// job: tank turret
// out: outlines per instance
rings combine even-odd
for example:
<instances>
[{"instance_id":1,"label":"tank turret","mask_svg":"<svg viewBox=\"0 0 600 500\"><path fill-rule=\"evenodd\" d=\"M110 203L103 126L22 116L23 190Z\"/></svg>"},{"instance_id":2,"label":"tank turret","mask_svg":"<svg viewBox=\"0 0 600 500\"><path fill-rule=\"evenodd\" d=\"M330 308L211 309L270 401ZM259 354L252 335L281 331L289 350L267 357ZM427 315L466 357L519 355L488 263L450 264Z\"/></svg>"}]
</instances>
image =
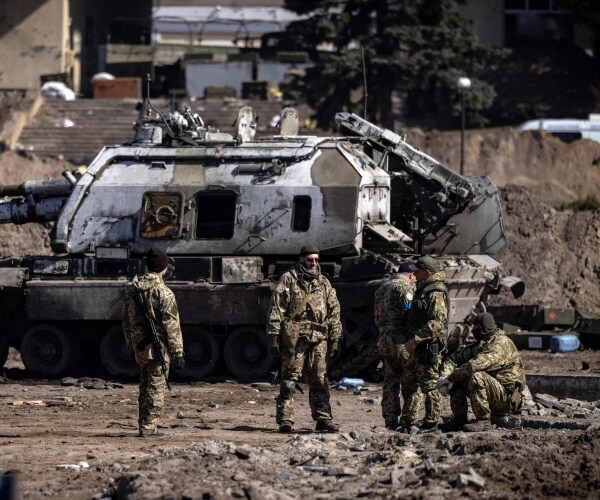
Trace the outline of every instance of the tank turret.
<instances>
[{"instance_id":1,"label":"tank turret","mask_svg":"<svg viewBox=\"0 0 600 500\"><path fill-rule=\"evenodd\" d=\"M55 221L50 240L55 256L25 256L0 260L0 287L12 306L4 325L9 344L20 348L27 369L50 376L64 373L80 361L82 341L96 344L103 366L114 376L135 375L136 366L120 331L121 305L127 279L145 270L145 254L151 247L160 247L171 256L167 278L179 301L187 362L184 374L199 379L225 367L238 378L263 377L271 367L264 327L271 292L278 277L295 262L300 246L311 241L321 249L321 270L329 276L340 298L345 339L344 354L336 367L348 376L374 362L377 331L373 323L373 295L385 274L419 253L435 253L444 262L451 295L450 328L457 327L479 301L509 282L514 291L521 291L518 280L502 282L501 265L492 256L507 245L497 190L488 178L460 176L410 145L400 136L348 113L337 114L340 136L296 136L295 111L286 108L280 135L255 138L256 114L250 107L240 109L234 134L221 133L188 109L165 117L145 102L133 142L103 148L85 171L65 174L63 179L6 187L0 194L14 198L0 204L0 223Z\"/></svg>"}]
</instances>

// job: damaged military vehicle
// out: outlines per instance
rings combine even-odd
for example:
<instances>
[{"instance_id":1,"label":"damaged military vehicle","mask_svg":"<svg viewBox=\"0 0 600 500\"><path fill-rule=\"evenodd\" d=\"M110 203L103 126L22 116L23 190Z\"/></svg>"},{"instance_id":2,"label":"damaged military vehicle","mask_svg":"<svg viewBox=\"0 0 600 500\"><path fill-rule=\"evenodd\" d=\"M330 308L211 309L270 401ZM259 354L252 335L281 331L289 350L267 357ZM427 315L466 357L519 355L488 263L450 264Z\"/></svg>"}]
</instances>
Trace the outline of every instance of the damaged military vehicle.
<instances>
[{"instance_id":1,"label":"damaged military vehicle","mask_svg":"<svg viewBox=\"0 0 600 500\"><path fill-rule=\"evenodd\" d=\"M507 244L497 189L487 177L462 177L408 144L404 138L350 113L337 113L337 136L298 136L297 113L292 108L283 111L278 135L255 138L256 117L251 107L240 109L234 134L223 133L204 124L200 116L189 110L164 116L146 100L132 142L103 148L86 169L65 172L62 178L1 187L0 223L54 222L50 235L54 256L13 256L0 258L0 364L5 363L8 346L19 348L27 370L52 378L92 362L90 351L112 376L133 376L137 369L131 352L125 345L120 325L122 300L128 278L145 271L145 253L152 247L160 247L171 256L166 282L176 295L180 310L186 358L185 377L204 378L224 369L241 379L261 378L272 368L264 328L271 292L278 277L297 260L298 249L309 241L321 248L321 267L335 287L341 304L344 335L343 353L334 369L348 376L374 362L377 330L373 322L373 295L385 274L395 269L402 260L417 258L419 254L434 254L444 262L451 299L450 329L460 332L461 324L475 305L504 286L523 294L523 285L518 279L502 276L500 263L494 258Z\"/></svg>"}]
</instances>

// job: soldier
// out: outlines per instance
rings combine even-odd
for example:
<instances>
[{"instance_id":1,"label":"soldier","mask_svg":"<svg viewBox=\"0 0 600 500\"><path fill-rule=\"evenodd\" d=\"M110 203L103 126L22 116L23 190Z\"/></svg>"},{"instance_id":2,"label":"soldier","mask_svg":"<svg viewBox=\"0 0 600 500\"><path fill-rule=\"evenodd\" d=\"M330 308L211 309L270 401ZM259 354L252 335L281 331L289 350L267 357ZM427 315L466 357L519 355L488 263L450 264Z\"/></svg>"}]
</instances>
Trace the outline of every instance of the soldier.
<instances>
[{"instance_id":1,"label":"soldier","mask_svg":"<svg viewBox=\"0 0 600 500\"><path fill-rule=\"evenodd\" d=\"M436 431L441 409L441 398L437 386L441 356L445 343L447 335L449 304L448 291L444 282L446 278L439 261L430 256L423 256L410 266L416 275L417 287L410 318L410 326L412 338L406 344L407 351L415 357L416 369L416 378L425 400L425 415L418 432L423 433Z\"/></svg>"},{"instance_id":2,"label":"soldier","mask_svg":"<svg viewBox=\"0 0 600 500\"><path fill-rule=\"evenodd\" d=\"M384 380L383 384L382 413L387 428L393 430L410 430L416 423L422 399L415 376L415 368L414 359L407 351L405 345L408 339L408 315L411 307L416 279L408 263L403 263L398 272L382 283L375 294L374 307L374 313L375 323L379 329L379 350L383 365ZM400 397L400 390L404 401L404 411L401 410Z\"/></svg>"},{"instance_id":3,"label":"soldier","mask_svg":"<svg viewBox=\"0 0 600 500\"><path fill-rule=\"evenodd\" d=\"M174 294L164 283L163 278L167 270L168 260L167 254L160 250L152 248L147 255L147 265L148 273L134 277L127 290L122 315L122 325L126 343L133 350L140 374L139 399L139 433L140 437L163 436L157 430L159 418L164 402L170 357L173 356L173 368L184 369L184 359L182 335L180 326L178 310ZM149 329L143 313L135 302L135 297L138 293L142 294L150 317L154 319L163 349L166 364L164 373L151 340Z\"/></svg>"},{"instance_id":4,"label":"soldier","mask_svg":"<svg viewBox=\"0 0 600 500\"><path fill-rule=\"evenodd\" d=\"M447 431L463 430L469 432L490 430L492 423L504 427L518 427L518 422L508 418L509 413L516 414L520 412L521 394L525 386L525 377L521 358L514 344L496 324L493 317L489 312L476 315L472 333L477 341L456 351L445 360L441 372L442 376L437 383L442 395L451 394L451 407L454 417L440 428ZM467 396L470 400L472 411L477 419L471 423L467 423ZM496 418L492 418L493 411Z\"/></svg>"},{"instance_id":5,"label":"soldier","mask_svg":"<svg viewBox=\"0 0 600 500\"><path fill-rule=\"evenodd\" d=\"M309 401L313 419L317 421L316 430L326 432L338 432L339 426L333 423L326 370L327 366L327 352L333 358L339 354L341 343L341 335L340 308L335 291L326 277L321 274L319 263L319 250L312 243L301 247L299 262L293 267L282 275L272 295L267 326L267 333L270 339L270 352L273 357L281 357L281 378L280 393L277 399L276 420L279 425L279 432L288 433L292 431L295 417L294 390L303 370L309 389Z\"/></svg>"}]
</instances>

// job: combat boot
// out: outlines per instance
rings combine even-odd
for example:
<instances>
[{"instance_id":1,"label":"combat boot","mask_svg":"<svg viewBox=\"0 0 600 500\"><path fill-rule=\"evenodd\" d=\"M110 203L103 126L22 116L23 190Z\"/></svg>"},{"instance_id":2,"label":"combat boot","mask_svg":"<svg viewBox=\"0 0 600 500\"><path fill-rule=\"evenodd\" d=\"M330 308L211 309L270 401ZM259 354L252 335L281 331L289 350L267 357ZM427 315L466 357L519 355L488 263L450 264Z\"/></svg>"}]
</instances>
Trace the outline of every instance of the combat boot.
<instances>
[{"instance_id":1,"label":"combat boot","mask_svg":"<svg viewBox=\"0 0 600 500\"><path fill-rule=\"evenodd\" d=\"M398 425L397 421L390 421L385 423L385 427L390 430L396 430L398 426Z\"/></svg>"},{"instance_id":2,"label":"combat boot","mask_svg":"<svg viewBox=\"0 0 600 500\"><path fill-rule=\"evenodd\" d=\"M293 424L291 421L287 420L283 420L279 425L279 427L278 431L281 433L291 433L293 429Z\"/></svg>"},{"instance_id":3,"label":"combat boot","mask_svg":"<svg viewBox=\"0 0 600 500\"><path fill-rule=\"evenodd\" d=\"M397 432L402 433L414 435L419 433L420 427L416 425L412 424L400 424L396 429Z\"/></svg>"},{"instance_id":4,"label":"combat boot","mask_svg":"<svg viewBox=\"0 0 600 500\"><path fill-rule=\"evenodd\" d=\"M463 430L464 425L468 423L466 416L454 416L451 420L439 425L440 430L443 432L455 432Z\"/></svg>"},{"instance_id":5,"label":"combat boot","mask_svg":"<svg viewBox=\"0 0 600 500\"><path fill-rule=\"evenodd\" d=\"M432 433L437 431L439 426L435 423L423 423L418 429L417 434Z\"/></svg>"},{"instance_id":6,"label":"combat boot","mask_svg":"<svg viewBox=\"0 0 600 500\"><path fill-rule=\"evenodd\" d=\"M316 427L316 431L323 432L329 432L334 433L339 431L339 425L335 424L332 420L326 419L322 419L317 421Z\"/></svg>"},{"instance_id":7,"label":"combat boot","mask_svg":"<svg viewBox=\"0 0 600 500\"><path fill-rule=\"evenodd\" d=\"M156 431L152 433L139 431L139 437L146 438L161 438L165 436L164 432Z\"/></svg>"},{"instance_id":8,"label":"combat boot","mask_svg":"<svg viewBox=\"0 0 600 500\"><path fill-rule=\"evenodd\" d=\"M479 432L492 430L492 425L490 419L478 419L472 422L468 423L463 426L463 431L468 432Z\"/></svg>"}]
</instances>

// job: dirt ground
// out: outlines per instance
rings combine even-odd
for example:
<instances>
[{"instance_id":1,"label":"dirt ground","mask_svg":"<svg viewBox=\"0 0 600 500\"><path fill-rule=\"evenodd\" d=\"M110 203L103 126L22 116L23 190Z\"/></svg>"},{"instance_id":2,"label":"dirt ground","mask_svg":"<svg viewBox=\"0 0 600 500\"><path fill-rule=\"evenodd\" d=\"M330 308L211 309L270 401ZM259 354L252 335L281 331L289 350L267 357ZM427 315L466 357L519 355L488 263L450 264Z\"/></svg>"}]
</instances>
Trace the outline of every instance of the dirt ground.
<instances>
[{"instance_id":1,"label":"dirt ground","mask_svg":"<svg viewBox=\"0 0 600 500\"><path fill-rule=\"evenodd\" d=\"M381 385L369 383L368 390L355 395L353 391L332 389L331 398L334 417L341 426L340 434L315 434L306 395L297 394L297 420L294 435L278 435L274 420L276 387L266 382L246 385L231 380L215 384L174 382L172 395L167 396L160 427L164 438L137 438L137 384L105 384L106 389L87 389L77 386L63 386L60 381L28 380L21 364L13 353L0 383L0 447L0 471L16 478L18 498L31 499L52 498L95 499L108 498L264 499L377 497L382 498L596 498L600 489L600 405L592 418L571 420L585 423L586 430L531 429L515 430L499 429L471 435L463 432L409 436L384 429L380 411ZM600 375L600 353L592 351L554 357L552 366L563 373L587 360L592 363L593 373ZM523 352L526 366L536 360L548 368L549 352ZM444 401L443 416L450 416L448 401Z\"/></svg>"}]
</instances>

